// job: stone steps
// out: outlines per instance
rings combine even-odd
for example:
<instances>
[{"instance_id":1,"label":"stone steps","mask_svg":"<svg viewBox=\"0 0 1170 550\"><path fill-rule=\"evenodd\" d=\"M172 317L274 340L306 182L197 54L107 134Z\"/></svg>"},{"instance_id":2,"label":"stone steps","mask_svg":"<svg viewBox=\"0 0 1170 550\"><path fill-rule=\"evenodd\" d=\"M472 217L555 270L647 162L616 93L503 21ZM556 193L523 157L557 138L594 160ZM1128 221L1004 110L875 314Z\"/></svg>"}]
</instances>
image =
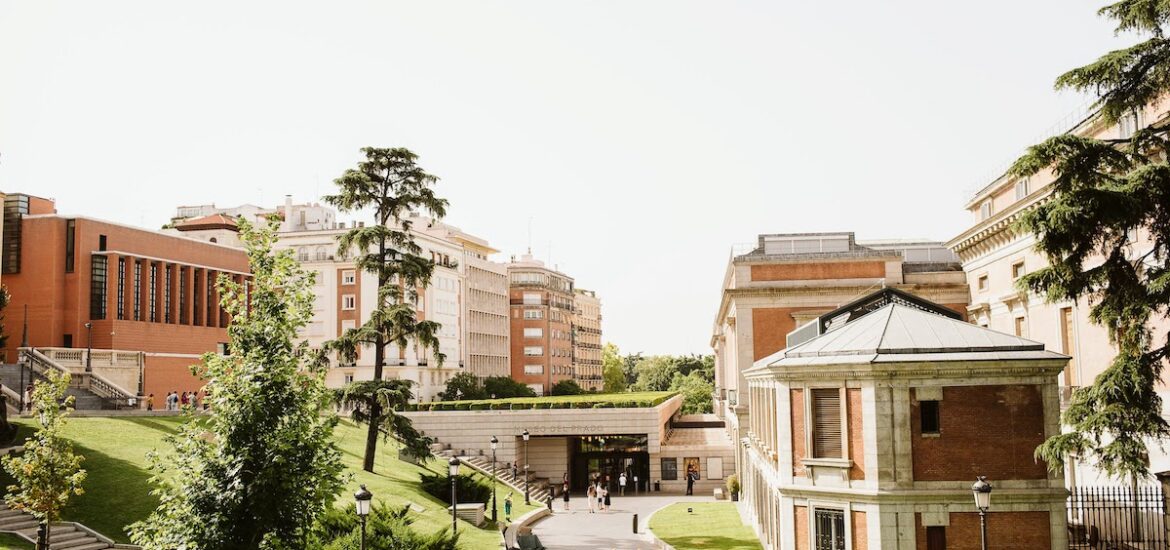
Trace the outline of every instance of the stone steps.
<instances>
[{"instance_id":1,"label":"stone steps","mask_svg":"<svg viewBox=\"0 0 1170 550\"><path fill-rule=\"evenodd\" d=\"M99 550L113 547L112 546L71 523L56 523L51 526L49 550ZM36 540L39 522L30 514L11 509L5 504L0 501L0 532L7 532L20 535L31 542Z\"/></svg>"}]
</instances>

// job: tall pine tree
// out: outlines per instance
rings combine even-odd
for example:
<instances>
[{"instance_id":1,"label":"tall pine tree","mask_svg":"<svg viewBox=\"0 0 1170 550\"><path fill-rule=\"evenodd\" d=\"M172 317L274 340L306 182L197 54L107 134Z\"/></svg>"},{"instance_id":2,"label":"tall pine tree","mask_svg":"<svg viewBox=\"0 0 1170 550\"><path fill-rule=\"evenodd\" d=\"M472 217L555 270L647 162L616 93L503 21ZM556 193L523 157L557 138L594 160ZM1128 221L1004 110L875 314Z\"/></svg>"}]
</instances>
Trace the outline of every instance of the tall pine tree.
<instances>
[{"instance_id":1,"label":"tall pine tree","mask_svg":"<svg viewBox=\"0 0 1170 550\"><path fill-rule=\"evenodd\" d=\"M1169 350L1167 336L1153 334L1149 324L1157 317L1167 317L1170 299L1170 167L1166 163L1168 120L1157 120L1125 139L1099 139L1069 134L1054 137L1030 148L1012 167L1010 175L1024 177L1050 170L1054 177L1051 197L1023 215L1019 227L1036 235L1037 251L1047 257L1049 266L1024 276L1020 284L1052 301L1089 299L1091 320L1106 329L1119 350L1113 362L1087 387L1077 390L1062 420L1073 430L1050 438L1035 451L1057 473L1070 454L1093 458L1099 468L1116 476L1137 478L1147 475L1147 442L1170 436L1170 427L1162 416L1162 403L1155 390ZM1135 32L1146 38L1129 48L1109 52L1093 63L1067 72L1056 80L1056 87L1096 94L1099 122L1111 126L1144 110L1170 93L1170 41L1163 37L1163 27L1170 18L1170 3L1163 0L1125 0L1103 7L1099 13L1117 21L1117 32Z\"/></svg>"},{"instance_id":2,"label":"tall pine tree","mask_svg":"<svg viewBox=\"0 0 1170 550\"><path fill-rule=\"evenodd\" d=\"M376 302L368 321L358 328L349 330L327 346L343 359L352 361L363 346L374 346L374 383L362 383L344 392L350 405L364 400L363 416L369 425L362 469L373 473L377 442L380 434L394 434L409 447L420 447L414 431L386 405L386 395L401 396L400 388L392 381L382 381L387 347L393 345L402 354L411 343L430 349L440 367L445 357L440 351L437 335L441 327L438 323L419 319L415 304L419 296L419 289L427 287L434 270L434 262L421 256L422 250L414 240L408 215L413 211L423 209L438 219L444 216L448 202L434 194L433 186L438 180L417 165L417 155L405 148L362 148L366 159L335 180L340 192L324 199L344 212L372 209L377 224L351 229L339 239L339 251L342 256L356 250L358 267L377 278Z\"/></svg>"}]
</instances>

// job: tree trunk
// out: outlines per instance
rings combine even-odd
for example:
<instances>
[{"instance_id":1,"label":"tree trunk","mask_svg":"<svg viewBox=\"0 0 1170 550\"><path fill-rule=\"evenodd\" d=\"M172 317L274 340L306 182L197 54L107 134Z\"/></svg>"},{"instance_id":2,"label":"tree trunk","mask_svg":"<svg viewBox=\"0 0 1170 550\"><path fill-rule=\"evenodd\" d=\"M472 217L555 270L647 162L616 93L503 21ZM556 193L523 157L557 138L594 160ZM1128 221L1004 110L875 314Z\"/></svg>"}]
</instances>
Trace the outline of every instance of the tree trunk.
<instances>
[{"instance_id":1,"label":"tree trunk","mask_svg":"<svg viewBox=\"0 0 1170 550\"><path fill-rule=\"evenodd\" d=\"M363 470L374 473L374 464L382 412L379 404L376 400L370 404L370 418L363 461ZM382 380L385 359L385 342L380 329L375 338L374 380ZM378 274L378 293L388 282L387 278L384 273L385 253L386 255L385 237L379 240L379 258L382 264ZM376 302L379 310L383 305L379 297Z\"/></svg>"}]
</instances>

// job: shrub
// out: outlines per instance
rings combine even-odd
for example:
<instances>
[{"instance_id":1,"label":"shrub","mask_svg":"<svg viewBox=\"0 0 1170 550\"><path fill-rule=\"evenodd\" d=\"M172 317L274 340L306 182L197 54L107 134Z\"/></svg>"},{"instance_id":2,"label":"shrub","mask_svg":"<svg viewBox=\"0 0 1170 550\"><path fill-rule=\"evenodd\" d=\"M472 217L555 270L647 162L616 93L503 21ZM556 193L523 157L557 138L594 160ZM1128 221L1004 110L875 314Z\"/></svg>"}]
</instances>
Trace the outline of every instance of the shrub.
<instances>
[{"instance_id":1,"label":"shrub","mask_svg":"<svg viewBox=\"0 0 1170 550\"><path fill-rule=\"evenodd\" d=\"M456 477L457 497L460 502L484 502L491 497L491 488L472 475L466 474L461 474ZM450 482L447 475L433 474L424 473L420 473L421 483L421 488L427 493L450 506Z\"/></svg>"},{"instance_id":2,"label":"shrub","mask_svg":"<svg viewBox=\"0 0 1170 550\"><path fill-rule=\"evenodd\" d=\"M449 530L440 530L430 534L421 534L410 527L414 520L410 515L409 507L392 508L380 503L372 506L368 519L366 548L370 550L458 550L458 537L452 535ZM360 522L351 503L347 508L331 508L319 517L309 533L304 547L308 550L347 550L358 549L360 542Z\"/></svg>"},{"instance_id":3,"label":"shrub","mask_svg":"<svg viewBox=\"0 0 1170 550\"><path fill-rule=\"evenodd\" d=\"M738 478L736 474L732 474L726 479L726 484L728 491L732 494L736 494L740 492L740 484Z\"/></svg>"}]
</instances>

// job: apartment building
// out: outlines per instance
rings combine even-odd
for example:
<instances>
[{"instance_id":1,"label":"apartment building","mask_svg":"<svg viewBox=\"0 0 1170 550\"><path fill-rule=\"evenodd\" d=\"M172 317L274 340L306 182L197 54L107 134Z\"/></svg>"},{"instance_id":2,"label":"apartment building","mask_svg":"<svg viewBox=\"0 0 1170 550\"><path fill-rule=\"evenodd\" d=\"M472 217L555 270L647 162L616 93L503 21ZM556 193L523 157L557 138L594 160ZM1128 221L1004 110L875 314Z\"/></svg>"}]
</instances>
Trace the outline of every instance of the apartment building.
<instances>
[{"instance_id":1,"label":"apartment building","mask_svg":"<svg viewBox=\"0 0 1170 550\"><path fill-rule=\"evenodd\" d=\"M574 312L574 279L549 267L526 253L517 261L513 260L507 267L510 288L511 364L511 378L525 384L541 395L548 394L557 382L573 378L573 352L572 327Z\"/></svg>"},{"instance_id":2,"label":"apartment building","mask_svg":"<svg viewBox=\"0 0 1170 550\"><path fill-rule=\"evenodd\" d=\"M747 384L740 399L750 403L752 414L743 429L744 460L741 478L747 515L766 548L798 550L831 549L978 548L980 517L972 502L971 486L978 476L986 476L995 487L994 511L987 516L994 548L1007 550L1070 549L1063 482L1032 456L1036 445L1060 431L1057 378L1069 359L1031 340L965 323L953 306L942 306L889 287L819 316L808 323L817 330L799 329L788 334L788 347L759 360L744 373Z\"/></svg>"},{"instance_id":3,"label":"apartment building","mask_svg":"<svg viewBox=\"0 0 1170 550\"><path fill-rule=\"evenodd\" d=\"M435 267L430 286L420 290L415 306L420 318L441 324L438 338L444 359L441 366L432 350L413 345L401 350L387 348L383 378L410 379L416 383L415 394L418 401L432 401L454 374L462 371L462 327L461 323L462 277L457 264L463 250L454 244L420 231L414 231L415 242L422 248L422 255L434 261ZM281 231L277 245L278 249L291 249L304 267L316 273L314 316L302 335L314 346L319 346L368 321L376 305L377 277L358 268L356 264L357 251L338 255L338 239L349 230L343 223L327 229ZM374 346L367 346L360 350L357 360L352 364L337 363L327 373L326 384L337 388L353 380L372 380L374 372Z\"/></svg>"},{"instance_id":4,"label":"apartment building","mask_svg":"<svg viewBox=\"0 0 1170 550\"><path fill-rule=\"evenodd\" d=\"M1088 317L1090 306L1087 300L1047 302L1044 297L1021 289L1016 285L1020 277L1047 265L1047 260L1033 249L1036 243L1034 236L1016 230L1015 223L1023 214L1046 200L1051 193L1052 173L1045 171L1029 178L1017 178L1003 174L975 193L964 206L972 225L945 244L959 256L967 278L971 300L967 314L972 323L1035 340L1072 358L1060 377L1062 402L1066 404L1074 388L1092 384L1096 376L1109 366L1117 351L1105 329L1092 323ZM1170 116L1170 101L1164 100L1123 118L1117 125L1106 125L1096 114L1089 114L1067 131L1074 134L1104 139L1128 138L1139 128ZM1107 481L1093 467L1079 463L1074 456L1067 471L1067 482L1070 486ZM1156 444L1150 446L1151 472L1170 470L1170 457ZM1138 232L1132 256L1137 257L1151 248L1148 236ZM1170 393L1163 384L1159 392L1165 405L1164 414L1170 415ZM1158 320L1153 334L1166 334L1166 323Z\"/></svg>"},{"instance_id":5,"label":"apartment building","mask_svg":"<svg viewBox=\"0 0 1170 550\"><path fill-rule=\"evenodd\" d=\"M175 215L164 231L221 244L238 247L242 246L238 236L236 220L241 217L255 224L264 224L273 215L281 220L281 231L307 231L324 230L336 227L337 219L335 210L328 206L317 203L294 204L291 195L286 195L284 203L276 207L266 208L248 204L232 207L217 207L213 204L177 207Z\"/></svg>"},{"instance_id":6,"label":"apartment building","mask_svg":"<svg viewBox=\"0 0 1170 550\"><path fill-rule=\"evenodd\" d=\"M463 361L467 371L481 378L493 376L510 377L510 333L507 265L491 260L491 256L499 251L491 247L486 240L466 232L457 227L420 216L413 216L411 220L414 228L454 244L462 249L458 269L462 276L462 315Z\"/></svg>"},{"instance_id":7,"label":"apartment building","mask_svg":"<svg viewBox=\"0 0 1170 550\"><path fill-rule=\"evenodd\" d=\"M37 348L46 360L59 359L72 365L94 367L100 361L120 394L161 396L170 391L195 391L203 385L187 368L200 362L202 353L226 351L228 316L220 307L216 281L224 275L240 283L250 278L247 258L242 250L195 239L84 217L58 214L54 201L15 192L5 199L3 246L3 278L12 298L8 308L10 332L28 307L28 346ZM10 336L5 355L14 362L23 335ZM84 351L87 346L94 348L88 362L78 349Z\"/></svg>"},{"instance_id":8,"label":"apartment building","mask_svg":"<svg viewBox=\"0 0 1170 550\"><path fill-rule=\"evenodd\" d=\"M829 311L878 289L892 288L942 304L958 312L966 312L968 289L957 257L940 243L924 241L875 241L858 243L853 232L761 234L753 244L734 248L728 261L710 342L715 356L715 412L724 419L732 439L738 442L745 435L750 411L749 402L741 395L747 384L743 373L756 362L786 348L788 334L800 327L802 331L818 330L810 322ZM736 470L743 464L743 447L736 444Z\"/></svg>"},{"instance_id":9,"label":"apartment building","mask_svg":"<svg viewBox=\"0 0 1170 550\"><path fill-rule=\"evenodd\" d=\"M577 288L574 292L574 311L572 327L573 345L573 377L581 387L587 390L598 391L603 390L603 381L601 315L601 302L594 291Z\"/></svg>"}]
</instances>

